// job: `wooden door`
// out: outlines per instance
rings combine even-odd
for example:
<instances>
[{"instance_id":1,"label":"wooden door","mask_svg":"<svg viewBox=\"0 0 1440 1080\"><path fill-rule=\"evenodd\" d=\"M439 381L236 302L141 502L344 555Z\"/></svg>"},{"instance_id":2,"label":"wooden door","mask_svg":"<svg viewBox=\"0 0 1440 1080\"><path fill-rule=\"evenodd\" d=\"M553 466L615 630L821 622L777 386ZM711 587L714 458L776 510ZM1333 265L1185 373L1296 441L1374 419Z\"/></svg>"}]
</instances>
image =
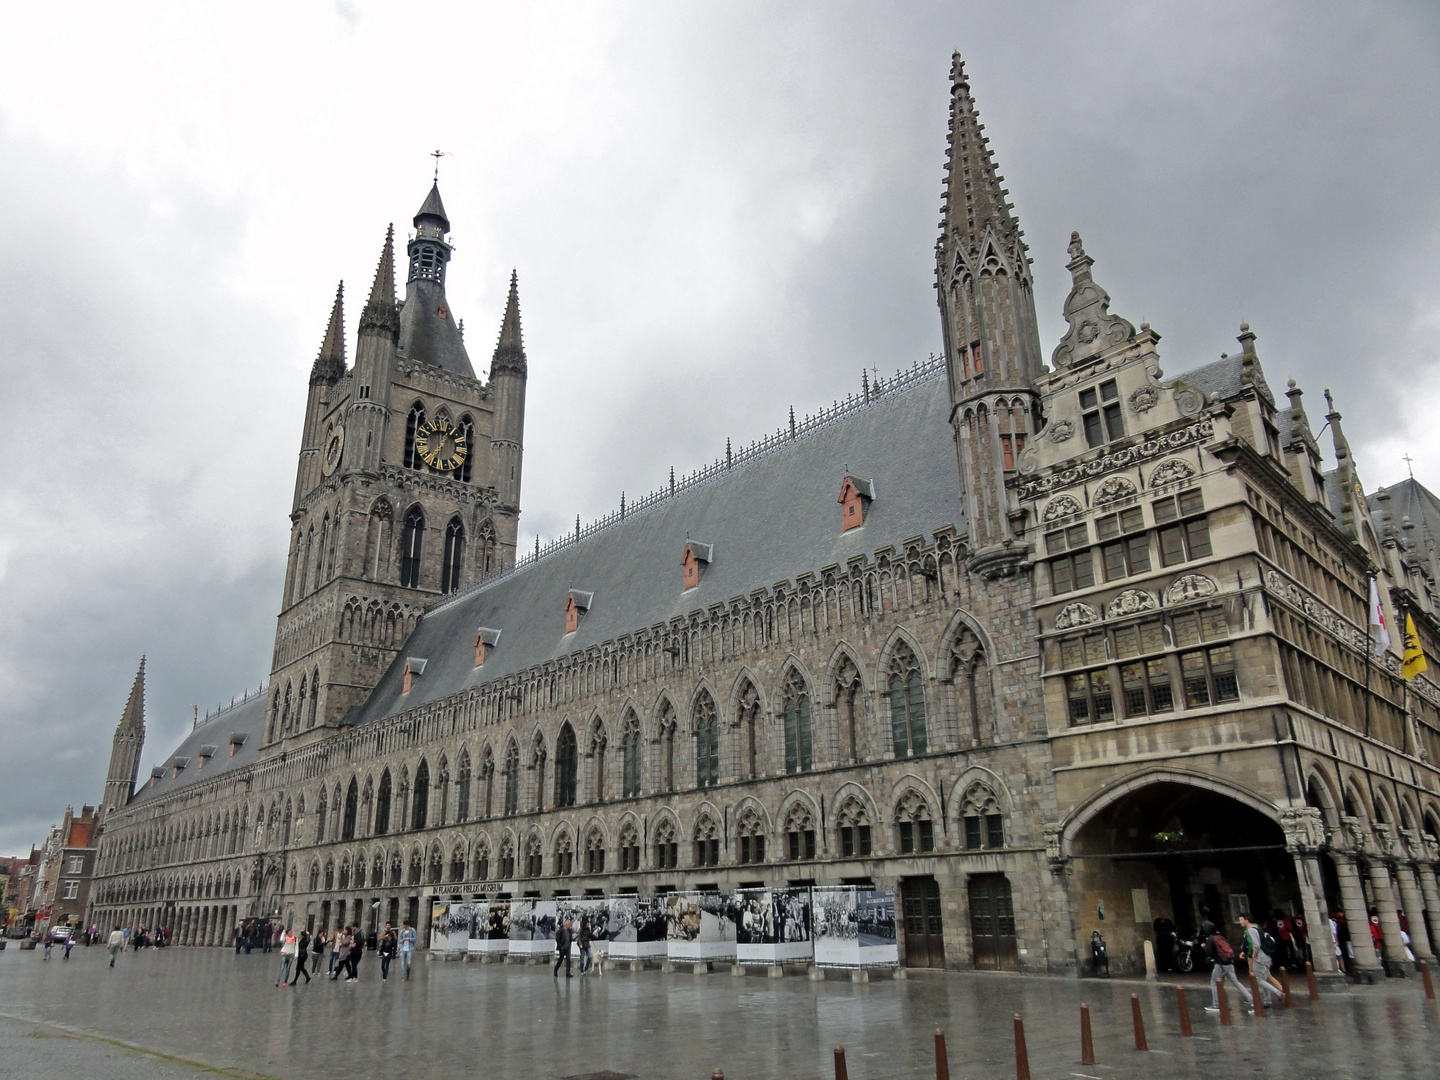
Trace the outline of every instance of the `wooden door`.
<instances>
[{"instance_id":1,"label":"wooden door","mask_svg":"<svg viewBox=\"0 0 1440 1080\"><path fill-rule=\"evenodd\" d=\"M902 886L905 934L905 964L910 967L944 968L944 949L939 887L933 876L903 879Z\"/></svg>"},{"instance_id":2,"label":"wooden door","mask_svg":"<svg viewBox=\"0 0 1440 1080\"><path fill-rule=\"evenodd\" d=\"M1003 874L973 875L968 882L969 901L975 968L983 970L1018 970L1018 957L1010 882Z\"/></svg>"}]
</instances>

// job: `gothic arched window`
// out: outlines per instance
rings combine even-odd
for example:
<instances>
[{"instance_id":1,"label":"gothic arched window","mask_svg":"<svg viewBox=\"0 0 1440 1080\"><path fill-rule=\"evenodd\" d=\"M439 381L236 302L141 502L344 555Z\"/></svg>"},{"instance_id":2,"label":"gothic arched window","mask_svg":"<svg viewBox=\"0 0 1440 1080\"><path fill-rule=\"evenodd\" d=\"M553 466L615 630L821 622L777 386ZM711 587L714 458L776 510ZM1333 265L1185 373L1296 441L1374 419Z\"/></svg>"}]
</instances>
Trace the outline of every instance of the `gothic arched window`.
<instances>
[{"instance_id":1,"label":"gothic arched window","mask_svg":"<svg viewBox=\"0 0 1440 1080\"><path fill-rule=\"evenodd\" d=\"M423 405L417 401L410 410L407 419L406 433L403 460L405 467L416 469L423 469L424 463L416 448L416 441L418 429L426 422L426 413Z\"/></svg>"},{"instance_id":2,"label":"gothic arched window","mask_svg":"<svg viewBox=\"0 0 1440 1080\"><path fill-rule=\"evenodd\" d=\"M554 873L558 876L569 876L573 870L573 844L568 831L562 831L556 841L553 859Z\"/></svg>"},{"instance_id":3,"label":"gothic arched window","mask_svg":"<svg viewBox=\"0 0 1440 1080\"><path fill-rule=\"evenodd\" d=\"M467 749L462 754L457 770L456 795L456 821L462 823L468 820L470 812L471 778L471 763Z\"/></svg>"},{"instance_id":4,"label":"gothic arched window","mask_svg":"<svg viewBox=\"0 0 1440 1080\"><path fill-rule=\"evenodd\" d=\"M471 482L473 464L476 451L473 419L467 414L461 417L458 427L467 449L467 455L456 473L456 478L463 483Z\"/></svg>"},{"instance_id":5,"label":"gothic arched window","mask_svg":"<svg viewBox=\"0 0 1440 1080\"><path fill-rule=\"evenodd\" d=\"M755 779L758 775L758 735L760 705L758 692L748 680L743 685L739 698L739 715L741 732L742 774L747 779Z\"/></svg>"},{"instance_id":6,"label":"gothic arched window","mask_svg":"<svg viewBox=\"0 0 1440 1080\"><path fill-rule=\"evenodd\" d=\"M503 798L503 812L505 816L512 816L517 813L520 777L519 772L519 755L518 746L512 741L507 748L503 772L504 789Z\"/></svg>"},{"instance_id":7,"label":"gothic arched window","mask_svg":"<svg viewBox=\"0 0 1440 1080\"><path fill-rule=\"evenodd\" d=\"M701 788L716 786L719 778L719 726L713 701L708 692L702 692L695 706L696 767L697 786Z\"/></svg>"},{"instance_id":8,"label":"gothic arched window","mask_svg":"<svg viewBox=\"0 0 1440 1080\"><path fill-rule=\"evenodd\" d=\"M458 590L461 583L465 538L464 527L459 518L455 516L447 525L445 535L441 581L441 593L450 593Z\"/></svg>"},{"instance_id":9,"label":"gothic arched window","mask_svg":"<svg viewBox=\"0 0 1440 1080\"><path fill-rule=\"evenodd\" d=\"M449 878L450 882L459 882L464 880L466 860L463 845L457 842L452 850L450 863Z\"/></svg>"},{"instance_id":10,"label":"gothic arched window","mask_svg":"<svg viewBox=\"0 0 1440 1080\"><path fill-rule=\"evenodd\" d=\"M816 858L816 834L814 820L807 806L802 802L797 801L791 807L786 816L785 827L788 858L792 860L811 859Z\"/></svg>"},{"instance_id":11,"label":"gothic arched window","mask_svg":"<svg viewBox=\"0 0 1440 1080\"><path fill-rule=\"evenodd\" d=\"M513 840L507 836L501 841L500 854L500 878L505 879L513 878L515 872L515 854Z\"/></svg>"},{"instance_id":12,"label":"gothic arched window","mask_svg":"<svg viewBox=\"0 0 1440 1080\"><path fill-rule=\"evenodd\" d=\"M923 680L915 654L901 641L896 646L891 662L888 684L894 751L897 758L926 753L927 739Z\"/></svg>"},{"instance_id":13,"label":"gothic arched window","mask_svg":"<svg viewBox=\"0 0 1440 1080\"><path fill-rule=\"evenodd\" d=\"M856 762L860 761L859 722L862 685L858 669L848 656L841 663L836 676L834 697L842 751L848 760Z\"/></svg>"},{"instance_id":14,"label":"gothic arched window","mask_svg":"<svg viewBox=\"0 0 1440 1080\"><path fill-rule=\"evenodd\" d=\"M311 686L311 695L309 713L306 727L315 727L317 719L320 684L318 666L312 671Z\"/></svg>"},{"instance_id":15,"label":"gothic arched window","mask_svg":"<svg viewBox=\"0 0 1440 1080\"><path fill-rule=\"evenodd\" d=\"M1004 818L995 794L984 784L976 784L967 790L961 805L961 813L964 847L968 850L987 848L999 849L1005 847Z\"/></svg>"},{"instance_id":16,"label":"gothic arched window","mask_svg":"<svg viewBox=\"0 0 1440 1080\"><path fill-rule=\"evenodd\" d=\"M356 820L358 805L358 784L353 777L346 792L341 839L346 841L355 839Z\"/></svg>"},{"instance_id":17,"label":"gothic arched window","mask_svg":"<svg viewBox=\"0 0 1440 1080\"><path fill-rule=\"evenodd\" d=\"M495 782L495 766L491 747L486 745L483 752L480 773L483 795L483 817L488 818L493 815L493 801Z\"/></svg>"},{"instance_id":18,"label":"gothic arched window","mask_svg":"<svg viewBox=\"0 0 1440 1080\"><path fill-rule=\"evenodd\" d=\"M842 803L836 818L839 832L840 849L842 857L869 856L872 852L871 827L866 809L860 799L852 796Z\"/></svg>"},{"instance_id":19,"label":"gothic arched window","mask_svg":"<svg viewBox=\"0 0 1440 1080\"><path fill-rule=\"evenodd\" d=\"M737 831L739 838L739 862L743 864L761 863L765 861L765 830L763 820L757 810L751 807L741 812L737 825Z\"/></svg>"},{"instance_id":20,"label":"gothic arched window","mask_svg":"<svg viewBox=\"0 0 1440 1080\"><path fill-rule=\"evenodd\" d=\"M787 774L808 771L813 767L813 740L810 693L807 684L798 670L792 667L785 681L783 707L785 747L785 765Z\"/></svg>"},{"instance_id":21,"label":"gothic arched window","mask_svg":"<svg viewBox=\"0 0 1440 1080\"><path fill-rule=\"evenodd\" d=\"M327 790L322 787L319 797L316 814L317 818L315 834L315 841L322 844L326 839L326 833L328 802ZM228 831L228 818L225 826Z\"/></svg>"},{"instance_id":22,"label":"gothic arched window","mask_svg":"<svg viewBox=\"0 0 1440 1080\"><path fill-rule=\"evenodd\" d=\"M417 504L408 511L404 520L401 543L400 584L406 587L418 587L420 580L420 569L425 523L423 511Z\"/></svg>"},{"instance_id":23,"label":"gothic arched window","mask_svg":"<svg viewBox=\"0 0 1440 1080\"><path fill-rule=\"evenodd\" d=\"M426 828L428 820L428 804L430 789L430 784L428 763L422 760L416 772L414 786L410 826L413 831Z\"/></svg>"},{"instance_id":24,"label":"gothic arched window","mask_svg":"<svg viewBox=\"0 0 1440 1080\"><path fill-rule=\"evenodd\" d=\"M698 867L715 866L719 865L719 852L720 844L718 828L710 814L701 814L696 824L694 836L694 865Z\"/></svg>"},{"instance_id":25,"label":"gothic arched window","mask_svg":"<svg viewBox=\"0 0 1440 1080\"><path fill-rule=\"evenodd\" d=\"M621 828L618 852L621 871L637 871L640 867L640 845L639 834L632 821Z\"/></svg>"},{"instance_id":26,"label":"gothic arched window","mask_svg":"<svg viewBox=\"0 0 1440 1080\"><path fill-rule=\"evenodd\" d=\"M525 877L539 877L543 875L543 856L540 836L533 833L527 841L525 857Z\"/></svg>"},{"instance_id":27,"label":"gothic arched window","mask_svg":"<svg viewBox=\"0 0 1440 1080\"><path fill-rule=\"evenodd\" d=\"M914 789L910 789L902 796L895 813L900 854L928 853L934 849L933 825L927 804Z\"/></svg>"},{"instance_id":28,"label":"gothic arched window","mask_svg":"<svg viewBox=\"0 0 1440 1080\"><path fill-rule=\"evenodd\" d=\"M592 874L604 873L605 859L604 836L599 826L595 826L590 829L585 842L586 872Z\"/></svg>"},{"instance_id":29,"label":"gothic arched window","mask_svg":"<svg viewBox=\"0 0 1440 1080\"><path fill-rule=\"evenodd\" d=\"M640 791L641 771L640 767L641 751L640 729L638 720L633 711L628 713L624 722L622 740L622 795L627 798L639 796Z\"/></svg>"},{"instance_id":30,"label":"gothic arched window","mask_svg":"<svg viewBox=\"0 0 1440 1080\"><path fill-rule=\"evenodd\" d=\"M490 857L489 844L485 837L481 836L475 846L475 880L484 881L489 879Z\"/></svg>"},{"instance_id":31,"label":"gothic arched window","mask_svg":"<svg viewBox=\"0 0 1440 1080\"><path fill-rule=\"evenodd\" d=\"M577 784L577 746L576 739L572 726L567 722L561 727L556 746L555 795L555 806L560 807L567 807L575 805Z\"/></svg>"},{"instance_id":32,"label":"gothic arched window","mask_svg":"<svg viewBox=\"0 0 1440 1080\"><path fill-rule=\"evenodd\" d=\"M392 779L388 767L382 774L379 784L375 806L374 835L385 835L389 830L392 796Z\"/></svg>"},{"instance_id":33,"label":"gothic arched window","mask_svg":"<svg viewBox=\"0 0 1440 1080\"><path fill-rule=\"evenodd\" d=\"M951 648L950 659L950 673L954 690L958 727L962 738L967 735L975 745L991 742L995 739L992 703L991 674L984 649L974 632L967 626L962 628Z\"/></svg>"},{"instance_id":34,"label":"gothic arched window","mask_svg":"<svg viewBox=\"0 0 1440 1080\"><path fill-rule=\"evenodd\" d=\"M675 826L671 820L667 818L661 821L655 830L655 869L675 869L678 864L678 845Z\"/></svg>"}]
</instances>

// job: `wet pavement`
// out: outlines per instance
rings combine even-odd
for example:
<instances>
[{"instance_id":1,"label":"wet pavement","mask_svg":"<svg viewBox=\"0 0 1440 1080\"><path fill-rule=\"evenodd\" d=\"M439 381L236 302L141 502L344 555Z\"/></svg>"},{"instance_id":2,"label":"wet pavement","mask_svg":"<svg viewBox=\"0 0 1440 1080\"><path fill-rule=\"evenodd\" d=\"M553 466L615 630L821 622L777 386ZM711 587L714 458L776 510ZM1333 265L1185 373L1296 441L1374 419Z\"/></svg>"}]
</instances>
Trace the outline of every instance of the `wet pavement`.
<instances>
[{"instance_id":1,"label":"wet pavement","mask_svg":"<svg viewBox=\"0 0 1440 1080\"><path fill-rule=\"evenodd\" d=\"M113 971L99 948L76 949L69 963L13 949L0 952L0 1035L6 1049L0 1074L34 1076L25 1054L50 1049L50 1040L23 1037L23 1022L56 1023L207 1067L298 1080L399 1075L409 1080L473 1075L548 1080L606 1071L639 1077L706 1080L717 1067L730 1080L833 1077L832 1047L844 1044L851 1080L934 1076L933 1029L947 1033L951 1078L1014 1077L1013 1013L1023 1013L1032 1077L1116 1080L1145 1077L1432 1078L1440 1073L1440 1012L1415 977L1325 994L1312 1005L1299 982L1294 1007L1259 1018L1237 1012L1231 1029L1203 1011L1209 994L1190 982L1189 1002L1195 1038L1180 1039L1175 990L1166 984L977 974L913 974L906 982L879 978L867 984L785 977L610 972L601 978L552 979L549 968L431 961L419 954L412 983L380 982L378 961L368 954L355 985L321 980L293 989L275 989L278 956L176 948L125 954ZM1079 1005L1090 1004L1097 1066L1080 1066ZM1141 1001L1150 1052L1134 1050L1130 993ZM76 1068L69 1076L129 1076L128 1072Z\"/></svg>"}]
</instances>

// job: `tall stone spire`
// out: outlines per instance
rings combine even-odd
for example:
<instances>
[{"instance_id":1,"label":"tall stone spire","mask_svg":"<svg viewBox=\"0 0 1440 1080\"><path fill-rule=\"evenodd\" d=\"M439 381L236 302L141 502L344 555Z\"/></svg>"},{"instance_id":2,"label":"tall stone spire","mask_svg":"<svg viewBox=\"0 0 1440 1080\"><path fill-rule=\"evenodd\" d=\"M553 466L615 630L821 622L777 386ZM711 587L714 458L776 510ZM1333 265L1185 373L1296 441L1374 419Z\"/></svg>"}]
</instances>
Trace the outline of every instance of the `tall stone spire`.
<instances>
[{"instance_id":1,"label":"tall stone spire","mask_svg":"<svg viewBox=\"0 0 1440 1080\"><path fill-rule=\"evenodd\" d=\"M312 368L311 383L321 382L334 383L345 374L345 350L343 320L343 280L338 287L326 333L316 360Z\"/></svg>"},{"instance_id":2,"label":"tall stone spire","mask_svg":"<svg viewBox=\"0 0 1440 1080\"><path fill-rule=\"evenodd\" d=\"M127 804L134 792L144 737L145 659L143 655L128 699L112 740L112 754L98 817L99 822L110 812Z\"/></svg>"},{"instance_id":3,"label":"tall stone spire","mask_svg":"<svg viewBox=\"0 0 1440 1080\"><path fill-rule=\"evenodd\" d=\"M518 295L518 274L512 269L508 297L497 344L492 359L492 378L497 370L504 368L513 370L523 375L527 369L520 318Z\"/></svg>"},{"instance_id":4,"label":"tall stone spire","mask_svg":"<svg viewBox=\"0 0 1440 1080\"><path fill-rule=\"evenodd\" d=\"M370 294L362 313L359 328L362 334L368 330L375 330L389 333L392 337L398 333L399 319L395 298L394 253L394 233L393 224L389 226Z\"/></svg>"},{"instance_id":5,"label":"tall stone spire","mask_svg":"<svg viewBox=\"0 0 1440 1080\"><path fill-rule=\"evenodd\" d=\"M1009 574L1023 561L1025 548L1014 543L1006 478L1014 474L1031 435L1038 425L1036 381L1046 370L1041 355L1028 253L977 113L961 56L953 55L947 178L937 256L937 296L941 312L962 495L965 500L972 570L989 574Z\"/></svg>"},{"instance_id":6,"label":"tall stone spire","mask_svg":"<svg viewBox=\"0 0 1440 1080\"><path fill-rule=\"evenodd\" d=\"M431 365L474 379L474 372L457 323L446 298L445 283L447 269L453 250L446 238L451 227L437 185L433 185L413 221L415 231L407 246L409 260L405 300L400 313L399 353L409 359Z\"/></svg>"},{"instance_id":7,"label":"tall stone spire","mask_svg":"<svg viewBox=\"0 0 1440 1080\"><path fill-rule=\"evenodd\" d=\"M1337 464L1336 475L1339 505L1331 509L1339 514L1341 527L1353 539L1359 540L1361 506L1366 506L1363 492L1356 472L1353 455L1341 425L1342 415L1336 410L1331 392L1327 387L1324 393L1328 409L1326 419L1331 429L1333 446Z\"/></svg>"}]
</instances>

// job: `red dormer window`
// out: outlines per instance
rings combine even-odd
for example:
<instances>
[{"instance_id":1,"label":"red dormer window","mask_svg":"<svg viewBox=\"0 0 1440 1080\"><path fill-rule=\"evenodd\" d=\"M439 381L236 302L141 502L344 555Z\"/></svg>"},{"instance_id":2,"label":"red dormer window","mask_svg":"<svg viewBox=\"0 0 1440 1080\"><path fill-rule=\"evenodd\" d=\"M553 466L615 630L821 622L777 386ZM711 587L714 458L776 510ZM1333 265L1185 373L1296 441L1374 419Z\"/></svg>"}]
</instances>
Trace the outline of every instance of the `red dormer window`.
<instances>
[{"instance_id":1,"label":"red dormer window","mask_svg":"<svg viewBox=\"0 0 1440 1080\"><path fill-rule=\"evenodd\" d=\"M498 645L501 631L484 627L480 627L475 640L475 668L482 667L485 661L487 645L491 647Z\"/></svg>"},{"instance_id":2,"label":"red dormer window","mask_svg":"<svg viewBox=\"0 0 1440 1080\"><path fill-rule=\"evenodd\" d=\"M683 571L683 588L687 591L698 586L703 568L711 561L713 546L692 541L687 541L681 564Z\"/></svg>"},{"instance_id":3,"label":"red dormer window","mask_svg":"<svg viewBox=\"0 0 1440 1080\"><path fill-rule=\"evenodd\" d=\"M421 658L409 657L406 661L404 670L403 693L408 694L412 689L414 680L423 674L427 661Z\"/></svg>"},{"instance_id":4,"label":"red dormer window","mask_svg":"<svg viewBox=\"0 0 1440 1080\"><path fill-rule=\"evenodd\" d=\"M838 501L842 511L842 532L864 525L869 504L873 499L873 482L846 475Z\"/></svg>"},{"instance_id":5,"label":"red dormer window","mask_svg":"<svg viewBox=\"0 0 1440 1080\"><path fill-rule=\"evenodd\" d=\"M566 623L565 634L576 632L583 616L588 609L593 599L593 593L585 592L578 590L569 590L565 610Z\"/></svg>"}]
</instances>

